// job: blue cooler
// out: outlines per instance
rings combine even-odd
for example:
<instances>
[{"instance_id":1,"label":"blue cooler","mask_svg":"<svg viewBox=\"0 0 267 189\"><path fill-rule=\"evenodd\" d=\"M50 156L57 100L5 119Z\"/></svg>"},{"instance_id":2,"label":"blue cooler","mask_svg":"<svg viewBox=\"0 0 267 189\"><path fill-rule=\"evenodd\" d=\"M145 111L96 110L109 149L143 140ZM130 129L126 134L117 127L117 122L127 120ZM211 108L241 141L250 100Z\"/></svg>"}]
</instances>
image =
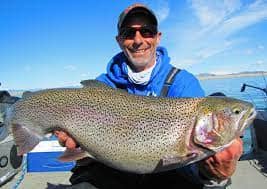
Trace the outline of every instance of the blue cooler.
<instances>
[{"instance_id":1,"label":"blue cooler","mask_svg":"<svg viewBox=\"0 0 267 189\"><path fill-rule=\"evenodd\" d=\"M45 140L40 142L32 151L27 154L27 171L30 172L44 172L69 171L74 167L75 163L74 161L72 162L60 162L57 158L65 151L65 147L60 146L58 142L55 137L49 140Z\"/></svg>"}]
</instances>

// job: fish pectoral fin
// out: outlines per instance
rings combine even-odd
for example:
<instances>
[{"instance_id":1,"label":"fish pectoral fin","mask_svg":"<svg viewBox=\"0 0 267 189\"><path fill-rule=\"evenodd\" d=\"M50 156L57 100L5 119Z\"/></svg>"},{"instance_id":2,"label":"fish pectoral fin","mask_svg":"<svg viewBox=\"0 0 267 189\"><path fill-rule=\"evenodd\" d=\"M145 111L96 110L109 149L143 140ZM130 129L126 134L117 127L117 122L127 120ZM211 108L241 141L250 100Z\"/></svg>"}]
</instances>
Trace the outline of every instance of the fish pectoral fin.
<instances>
[{"instance_id":1,"label":"fish pectoral fin","mask_svg":"<svg viewBox=\"0 0 267 189\"><path fill-rule=\"evenodd\" d=\"M67 162L79 160L84 158L89 157L92 159L95 159L94 156L93 156L86 151L85 151L80 148L70 149L67 148L64 152L58 159L63 162Z\"/></svg>"},{"instance_id":2,"label":"fish pectoral fin","mask_svg":"<svg viewBox=\"0 0 267 189\"><path fill-rule=\"evenodd\" d=\"M178 165L181 164L181 165L185 165L197 156L197 154L195 153L190 153L184 156L165 156L162 160L162 166Z\"/></svg>"},{"instance_id":3,"label":"fish pectoral fin","mask_svg":"<svg viewBox=\"0 0 267 189\"><path fill-rule=\"evenodd\" d=\"M153 172L155 173L160 172L166 171L179 168L180 167L186 166L187 164L193 160L194 160L197 155L196 153L190 153L184 156L178 156L173 155L165 156L159 161Z\"/></svg>"},{"instance_id":4,"label":"fish pectoral fin","mask_svg":"<svg viewBox=\"0 0 267 189\"><path fill-rule=\"evenodd\" d=\"M42 137L39 135L31 131L27 128L18 124L12 124L12 131L14 140L17 146L17 155L21 156L21 155L25 154L30 151L41 141Z\"/></svg>"}]
</instances>

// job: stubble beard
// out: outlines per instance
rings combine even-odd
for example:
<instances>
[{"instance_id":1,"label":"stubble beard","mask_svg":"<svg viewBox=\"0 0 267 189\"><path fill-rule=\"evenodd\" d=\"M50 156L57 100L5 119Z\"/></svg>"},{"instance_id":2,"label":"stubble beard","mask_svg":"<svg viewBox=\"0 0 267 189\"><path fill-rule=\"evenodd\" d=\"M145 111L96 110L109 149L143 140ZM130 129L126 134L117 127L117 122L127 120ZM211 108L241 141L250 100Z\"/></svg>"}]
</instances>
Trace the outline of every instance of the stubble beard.
<instances>
[{"instance_id":1,"label":"stubble beard","mask_svg":"<svg viewBox=\"0 0 267 189\"><path fill-rule=\"evenodd\" d=\"M128 60L131 65L132 65L132 69L133 69L137 71L141 71L145 70L145 69L150 67L154 64L156 57L156 55L154 54L147 57L138 57L136 58L134 57L130 54L128 54Z\"/></svg>"}]
</instances>

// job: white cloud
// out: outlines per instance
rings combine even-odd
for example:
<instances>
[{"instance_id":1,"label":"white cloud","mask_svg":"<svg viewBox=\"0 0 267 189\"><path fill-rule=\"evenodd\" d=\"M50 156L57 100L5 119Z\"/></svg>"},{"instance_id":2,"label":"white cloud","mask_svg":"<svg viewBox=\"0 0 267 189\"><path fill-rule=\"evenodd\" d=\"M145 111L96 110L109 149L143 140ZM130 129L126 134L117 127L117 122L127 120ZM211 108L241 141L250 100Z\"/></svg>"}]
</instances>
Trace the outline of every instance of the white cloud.
<instances>
[{"instance_id":1,"label":"white cloud","mask_svg":"<svg viewBox=\"0 0 267 189\"><path fill-rule=\"evenodd\" d=\"M262 60L257 60L255 64L259 66L259 65L263 65L264 63L264 61Z\"/></svg>"},{"instance_id":2,"label":"white cloud","mask_svg":"<svg viewBox=\"0 0 267 189\"><path fill-rule=\"evenodd\" d=\"M234 12L240 9L241 5L240 1L238 0L221 0L217 1L213 0L204 0L206 1L200 0L192 0L191 3L195 14L199 20L201 25L204 26L211 26L216 25L223 21L223 20L229 16Z\"/></svg>"},{"instance_id":3,"label":"white cloud","mask_svg":"<svg viewBox=\"0 0 267 189\"><path fill-rule=\"evenodd\" d=\"M247 27L257 23L266 19L267 19L267 3L256 6L256 3L254 3L243 10L240 14L235 16L228 19L223 22L221 27L219 28L218 28L217 32L226 36L233 34Z\"/></svg>"},{"instance_id":4,"label":"white cloud","mask_svg":"<svg viewBox=\"0 0 267 189\"><path fill-rule=\"evenodd\" d=\"M240 1L236 0L227 0L221 1L209 0L205 1L197 0L192 0L192 8L196 16L199 21L198 33L198 37L206 36L208 34L212 36L222 38L226 38L231 35L247 27L257 23L266 19L267 19L267 2L259 1L255 1L254 3L247 5L242 5Z\"/></svg>"},{"instance_id":5,"label":"white cloud","mask_svg":"<svg viewBox=\"0 0 267 189\"><path fill-rule=\"evenodd\" d=\"M173 61L173 65L174 63L177 67L181 68L185 65L189 65L188 66L198 63L199 59L195 58L196 59L190 58L186 58L184 59L174 59Z\"/></svg>"},{"instance_id":6,"label":"white cloud","mask_svg":"<svg viewBox=\"0 0 267 189\"><path fill-rule=\"evenodd\" d=\"M257 0L249 4L245 4L238 0L189 0L190 6L192 8L193 14L198 22L182 27L178 24L177 28L168 29L176 32L170 32L172 41L175 47L171 50L173 59L178 62L183 62L187 66L189 62L195 64L203 62L209 58L232 49L236 46L247 40L242 38L242 34L237 38L233 35L241 31L246 28L255 24L267 20L267 1ZM264 49L263 45L257 48ZM247 51L248 54L254 51ZM183 35L176 35L181 34ZM190 61L183 61L188 60Z\"/></svg>"},{"instance_id":7,"label":"white cloud","mask_svg":"<svg viewBox=\"0 0 267 189\"><path fill-rule=\"evenodd\" d=\"M262 45L258 45L258 47L256 47L260 50L264 50L266 48Z\"/></svg>"},{"instance_id":8,"label":"white cloud","mask_svg":"<svg viewBox=\"0 0 267 189\"><path fill-rule=\"evenodd\" d=\"M231 48L231 47L234 42L235 41L223 41L225 42L221 43L215 45L215 44L211 47L203 48L199 50L196 54L196 56L202 59L204 59L208 58L212 56L220 53Z\"/></svg>"},{"instance_id":9,"label":"white cloud","mask_svg":"<svg viewBox=\"0 0 267 189\"><path fill-rule=\"evenodd\" d=\"M64 68L65 70L70 71L75 71L77 69L76 66L72 65L66 65Z\"/></svg>"},{"instance_id":10,"label":"white cloud","mask_svg":"<svg viewBox=\"0 0 267 189\"><path fill-rule=\"evenodd\" d=\"M82 72L81 77L84 77L89 78L90 74L88 73L83 73Z\"/></svg>"},{"instance_id":11,"label":"white cloud","mask_svg":"<svg viewBox=\"0 0 267 189\"><path fill-rule=\"evenodd\" d=\"M170 11L169 2L165 0L160 0L156 1L156 3L151 4L151 6L156 15L157 18L160 24L162 22L169 16Z\"/></svg>"},{"instance_id":12,"label":"white cloud","mask_svg":"<svg viewBox=\"0 0 267 189\"><path fill-rule=\"evenodd\" d=\"M266 64L264 60L255 60L249 64L247 64L246 70L252 70L256 68L257 71L262 70L266 70Z\"/></svg>"},{"instance_id":13,"label":"white cloud","mask_svg":"<svg viewBox=\"0 0 267 189\"><path fill-rule=\"evenodd\" d=\"M255 53L257 51L261 51L265 49L266 48L262 45L258 45L255 49L246 49L245 52L246 55L251 55Z\"/></svg>"}]
</instances>

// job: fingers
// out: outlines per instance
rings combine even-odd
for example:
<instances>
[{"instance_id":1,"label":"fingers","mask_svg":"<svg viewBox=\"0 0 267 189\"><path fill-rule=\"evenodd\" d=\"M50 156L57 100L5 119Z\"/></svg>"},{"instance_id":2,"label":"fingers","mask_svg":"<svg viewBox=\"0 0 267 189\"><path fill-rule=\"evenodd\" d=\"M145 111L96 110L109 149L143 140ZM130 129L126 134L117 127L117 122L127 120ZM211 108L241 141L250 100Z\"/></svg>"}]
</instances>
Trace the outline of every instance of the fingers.
<instances>
[{"instance_id":1,"label":"fingers","mask_svg":"<svg viewBox=\"0 0 267 189\"><path fill-rule=\"evenodd\" d=\"M231 177L234 172L236 168L236 165L238 160L242 154L243 150L243 144L242 139L238 138L234 140L232 144L222 151L217 153L214 155L206 159L199 164L199 167L201 171L205 175L209 177L214 178L221 180L227 179L227 178Z\"/></svg>"},{"instance_id":2,"label":"fingers","mask_svg":"<svg viewBox=\"0 0 267 189\"><path fill-rule=\"evenodd\" d=\"M218 164L214 157L210 157L202 163L201 163L199 167L203 175L205 175L207 178L219 180L224 180L228 178L232 175L232 173L234 170L225 167L225 166L225 165ZM226 166L228 166L229 166L229 162L228 164Z\"/></svg>"},{"instance_id":3,"label":"fingers","mask_svg":"<svg viewBox=\"0 0 267 189\"><path fill-rule=\"evenodd\" d=\"M65 144L67 148L72 149L76 148L77 146L76 142L70 137L68 138L67 139Z\"/></svg>"},{"instance_id":4,"label":"fingers","mask_svg":"<svg viewBox=\"0 0 267 189\"><path fill-rule=\"evenodd\" d=\"M59 141L64 142L66 141L69 136L64 132L62 131L54 131L54 133L58 138Z\"/></svg>"},{"instance_id":5,"label":"fingers","mask_svg":"<svg viewBox=\"0 0 267 189\"><path fill-rule=\"evenodd\" d=\"M222 151L217 153L214 155L215 161L219 162L224 161L230 161L235 160L237 161L241 156L243 152L243 141L239 138L238 138L234 140L232 144Z\"/></svg>"},{"instance_id":6,"label":"fingers","mask_svg":"<svg viewBox=\"0 0 267 189\"><path fill-rule=\"evenodd\" d=\"M76 148L77 144L76 143L66 132L62 131L54 131L54 133L58 138L58 140L60 145L65 147L65 146L70 149Z\"/></svg>"},{"instance_id":7,"label":"fingers","mask_svg":"<svg viewBox=\"0 0 267 189\"><path fill-rule=\"evenodd\" d=\"M204 165L205 169L209 171L211 176L212 174L213 176L214 177L218 179L223 180L224 180L232 176L236 168L236 166L237 160L232 159L232 160L227 159L227 160L222 159L215 156L213 156L205 161Z\"/></svg>"}]
</instances>

